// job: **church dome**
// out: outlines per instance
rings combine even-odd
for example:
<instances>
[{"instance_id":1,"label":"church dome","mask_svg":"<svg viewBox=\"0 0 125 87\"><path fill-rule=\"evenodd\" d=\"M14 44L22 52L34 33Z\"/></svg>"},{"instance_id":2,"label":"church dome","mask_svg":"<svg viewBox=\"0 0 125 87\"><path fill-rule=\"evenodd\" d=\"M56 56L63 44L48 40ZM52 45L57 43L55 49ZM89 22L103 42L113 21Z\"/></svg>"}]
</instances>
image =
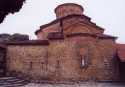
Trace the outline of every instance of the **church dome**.
<instances>
[{"instance_id":1,"label":"church dome","mask_svg":"<svg viewBox=\"0 0 125 87\"><path fill-rule=\"evenodd\" d=\"M80 5L72 3L64 3L66 4L62 4L56 7L55 10L56 16L57 18L64 17L70 15L76 15L74 14L78 15L82 15L84 10L84 8Z\"/></svg>"}]
</instances>

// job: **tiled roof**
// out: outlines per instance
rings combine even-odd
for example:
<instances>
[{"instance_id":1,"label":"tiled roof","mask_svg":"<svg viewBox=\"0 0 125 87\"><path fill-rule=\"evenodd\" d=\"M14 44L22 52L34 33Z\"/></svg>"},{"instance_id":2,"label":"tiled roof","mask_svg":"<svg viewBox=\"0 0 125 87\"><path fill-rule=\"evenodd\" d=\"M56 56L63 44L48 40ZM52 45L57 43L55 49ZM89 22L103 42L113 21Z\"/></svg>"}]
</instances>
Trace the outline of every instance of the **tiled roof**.
<instances>
[{"instance_id":1,"label":"tiled roof","mask_svg":"<svg viewBox=\"0 0 125 87\"><path fill-rule=\"evenodd\" d=\"M97 28L95 29L103 30L104 32L104 29L99 26L98 26L94 23L90 21L92 19L87 16L83 15L68 15L68 16L57 19L47 24L40 26L40 29L36 30L35 33L36 35L42 30L49 26L57 23L61 21L62 20L69 19L75 17L85 19L89 21L90 22L88 22L85 24L92 26Z\"/></svg>"},{"instance_id":2,"label":"tiled roof","mask_svg":"<svg viewBox=\"0 0 125 87\"><path fill-rule=\"evenodd\" d=\"M125 62L125 44L117 44L118 56L122 62Z\"/></svg>"}]
</instances>

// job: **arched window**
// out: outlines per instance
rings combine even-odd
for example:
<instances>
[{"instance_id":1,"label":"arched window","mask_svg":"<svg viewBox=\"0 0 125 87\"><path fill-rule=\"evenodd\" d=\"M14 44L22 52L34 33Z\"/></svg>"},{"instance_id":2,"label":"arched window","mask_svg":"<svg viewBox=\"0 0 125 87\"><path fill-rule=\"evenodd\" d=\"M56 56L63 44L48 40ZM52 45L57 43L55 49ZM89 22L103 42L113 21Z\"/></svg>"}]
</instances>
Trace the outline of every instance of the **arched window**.
<instances>
[{"instance_id":1,"label":"arched window","mask_svg":"<svg viewBox=\"0 0 125 87\"><path fill-rule=\"evenodd\" d=\"M81 66L84 67L85 65L85 59L83 57L81 60Z\"/></svg>"},{"instance_id":2,"label":"arched window","mask_svg":"<svg viewBox=\"0 0 125 87\"><path fill-rule=\"evenodd\" d=\"M88 67L90 59L89 61L89 55L87 50L82 48L80 51L80 62L81 66L80 64L81 68L85 68Z\"/></svg>"}]
</instances>

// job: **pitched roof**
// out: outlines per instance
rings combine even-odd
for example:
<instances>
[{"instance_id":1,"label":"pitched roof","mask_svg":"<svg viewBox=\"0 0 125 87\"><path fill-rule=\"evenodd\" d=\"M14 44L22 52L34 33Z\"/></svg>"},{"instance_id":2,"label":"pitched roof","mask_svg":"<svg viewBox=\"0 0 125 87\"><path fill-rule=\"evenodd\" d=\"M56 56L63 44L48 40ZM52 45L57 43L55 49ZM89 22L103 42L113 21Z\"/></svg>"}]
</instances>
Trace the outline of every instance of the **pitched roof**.
<instances>
[{"instance_id":1,"label":"pitched roof","mask_svg":"<svg viewBox=\"0 0 125 87\"><path fill-rule=\"evenodd\" d=\"M39 29L35 31L35 35L37 35L39 32L47 27L57 23L63 20L73 18L73 17L80 18L88 20L88 23L85 24L92 26L97 28L95 29L103 30L104 32L104 29L99 26L98 26L94 23L90 21L92 19L87 16L83 15L68 15L68 16L57 19L47 24L40 26L40 29Z\"/></svg>"},{"instance_id":2,"label":"pitched roof","mask_svg":"<svg viewBox=\"0 0 125 87\"><path fill-rule=\"evenodd\" d=\"M118 56L120 58L121 62L125 62L125 44L117 44Z\"/></svg>"}]
</instances>

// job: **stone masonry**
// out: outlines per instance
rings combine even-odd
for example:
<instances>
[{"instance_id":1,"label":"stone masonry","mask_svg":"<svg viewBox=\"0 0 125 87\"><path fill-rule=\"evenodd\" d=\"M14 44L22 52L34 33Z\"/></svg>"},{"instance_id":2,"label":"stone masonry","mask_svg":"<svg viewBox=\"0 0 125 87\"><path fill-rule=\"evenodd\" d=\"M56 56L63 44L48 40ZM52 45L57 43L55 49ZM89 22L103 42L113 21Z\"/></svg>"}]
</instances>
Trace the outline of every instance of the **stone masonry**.
<instances>
[{"instance_id":1,"label":"stone masonry","mask_svg":"<svg viewBox=\"0 0 125 87\"><path fill-rule=\"evenodd\" d=\"M63 81L115 81L119 81L119 74L116 53L116 42L115 44L116 37L107 35L104 34L104 29L96 25L95 23L91 22L91 18L88 17L83 14L84 10L81 6L73 3L67 3L65 4L59 5L55 10L56 15L57 19L47 24L40 27L41 28L34 33L37 35L38 40L30 41L32 40L26 41L18 41L10 42L6 43L7 47L7 70L8 74L12 75L24 75L28 77L33 79L33 81L39 80L40 81L58 81L56 82Z\"/></svg>"},{"instance_id":2,"label":"stone masonry","mask_svg":"<svg viewBox=\"0 0 125 87\"><path fill-rule=\"evenodd\" d=\"M5 60L6 56L6 47L5 46L1 44L0 47L0 77L5 75L6 71L6 58Z\"/></svg>"}]
</instances>

